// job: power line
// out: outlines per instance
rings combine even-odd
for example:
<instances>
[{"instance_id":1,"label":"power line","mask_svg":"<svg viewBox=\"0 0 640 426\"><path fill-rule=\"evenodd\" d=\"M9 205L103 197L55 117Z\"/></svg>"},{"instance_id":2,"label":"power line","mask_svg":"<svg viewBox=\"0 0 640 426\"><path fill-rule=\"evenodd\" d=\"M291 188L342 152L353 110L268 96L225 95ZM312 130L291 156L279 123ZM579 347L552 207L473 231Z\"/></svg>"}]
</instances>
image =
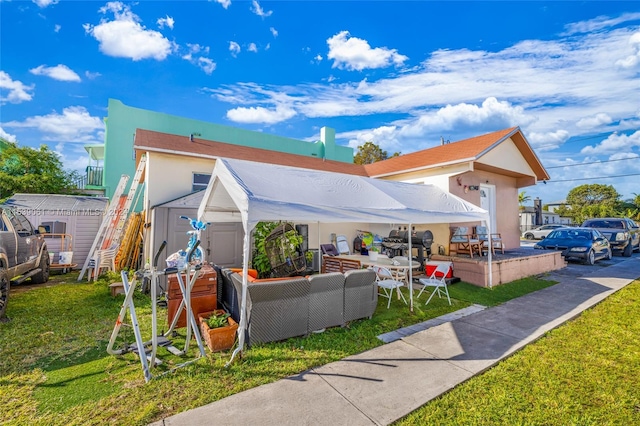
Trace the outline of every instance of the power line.
<instances>
[{"instance_id":1,"label":"power line","mask_svg":"<svg viewBox=\"0 0 640 426\"><path fill-rule=\"evenodd\" d=\"M583 163L570 164L558 166L545 167L545 169L552 169L568 167L583 166L583 165L598 164L614 162L618 161L631 160L639 160L640 156L635 156L637 157L632 157L619 159L615 159L598 161Z\"/></svg>"},{"instance_id":2,"label":"power line","mask_svg":"<svg viewBox=\"0 0 640 426\"><path fill-rule=\"evenodd\" d=\"M569 182L578 181L591 180L606 179L624 177L636 176L640 176L640 173L632 173L634 174L629 174L610 176L591 177L585 178L566 179L562 180L555 180L543 181L548 184L550 183Z\"/></svg>"}]
</instances>

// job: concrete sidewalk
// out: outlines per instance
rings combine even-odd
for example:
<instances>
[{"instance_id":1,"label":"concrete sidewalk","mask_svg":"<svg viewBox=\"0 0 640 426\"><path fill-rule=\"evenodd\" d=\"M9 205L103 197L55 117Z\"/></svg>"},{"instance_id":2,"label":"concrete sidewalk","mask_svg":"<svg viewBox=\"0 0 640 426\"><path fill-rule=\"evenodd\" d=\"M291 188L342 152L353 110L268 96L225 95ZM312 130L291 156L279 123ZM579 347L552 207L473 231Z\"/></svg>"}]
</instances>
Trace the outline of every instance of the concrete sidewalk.
<instances>
[{"instance_id":1,"label":"concrete sidewalk","mask_svg":"<svg viewBox=\"0 0 640 426\"><path fill-rule=\"evenodd\" d=\"M437 396L489 368L552 329L577 316L640 276L640 257L634 257L609 267L601 268L588 275L576 278L550 274L549 279L558 280L558 284L513 300L499 306L474 312L411 334L405 331L392 342L357 355L234 395L207 405L166 418L155 425L207 425L212 423L227 425L386 425L410 413Z\"/></svg>"}]
</instances>

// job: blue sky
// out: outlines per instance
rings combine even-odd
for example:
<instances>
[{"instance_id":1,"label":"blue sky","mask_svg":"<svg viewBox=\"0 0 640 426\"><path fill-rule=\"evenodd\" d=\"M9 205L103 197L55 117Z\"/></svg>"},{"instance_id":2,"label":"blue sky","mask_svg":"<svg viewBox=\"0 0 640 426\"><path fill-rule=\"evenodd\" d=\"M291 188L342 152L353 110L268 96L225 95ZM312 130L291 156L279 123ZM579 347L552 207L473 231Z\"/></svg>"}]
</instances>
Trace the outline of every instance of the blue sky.
<instances>
[{"instance_id":1,"label":"blue sky","mask_svg":"<svg viewBox=\"0 0 640 426\"><path fill-rule=\"evenodd\" d=\"M548 203L564 199L571 188L586 183L611 184L627 199L640 191L640 3L631 1L495 1L491 2L385 1L153 1L123 2L45 0L25 1L0 1L0 136L34 148L44 142L60 154L66 168L83 170L88 160L83 144L103 142L108 99L115 98L130 106L305 140L318 140L321 126L335 127L338 143L354 147L371 140L389 152L407 153L438 145L441 138L452 141L519 125L553 179L523 191Z\"/></svg>"}]
</instances>

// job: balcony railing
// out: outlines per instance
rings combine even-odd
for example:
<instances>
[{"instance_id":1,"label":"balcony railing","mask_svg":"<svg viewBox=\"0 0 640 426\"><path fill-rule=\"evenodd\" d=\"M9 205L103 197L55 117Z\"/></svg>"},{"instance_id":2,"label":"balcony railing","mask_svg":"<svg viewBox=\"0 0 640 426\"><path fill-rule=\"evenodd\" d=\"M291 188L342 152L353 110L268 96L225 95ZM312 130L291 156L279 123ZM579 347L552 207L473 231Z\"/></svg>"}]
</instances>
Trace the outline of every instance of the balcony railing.
<instances>
[{"instance_id":1,"label":"balcony railing","mask_svg":"<svg viewBox=\"0 0 640 426\"><path fill-rule=\"evenodd\" d=\"M85 189L89 186L90 187L102 187L103 183L103 167L95 166L88 166L86 169L86 174L80 178L76 182L76 187L79 189Z\"/></svg>"}]
</instances>

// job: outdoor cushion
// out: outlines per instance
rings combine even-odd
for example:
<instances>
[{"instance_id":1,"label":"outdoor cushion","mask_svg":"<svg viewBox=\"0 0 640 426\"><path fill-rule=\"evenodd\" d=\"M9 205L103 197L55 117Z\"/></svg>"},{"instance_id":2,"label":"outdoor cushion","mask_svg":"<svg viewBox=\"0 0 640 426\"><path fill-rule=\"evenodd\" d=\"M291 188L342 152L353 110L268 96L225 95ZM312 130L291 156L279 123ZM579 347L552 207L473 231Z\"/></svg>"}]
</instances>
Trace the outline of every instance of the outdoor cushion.
<instances>
[{"instance_id":1,"label":"outdoor cushion","mask_svg":"<svg viewBox=\"0 0 640 426\"><path fill-rule=\"evenodd\" d=\"M250 277L252 277L256 279L258 278L258 271L255 269L248 269L248 273ZM233 272L235 272L241 274L243 271L243 269L241 268L228 268Z\"/></svg>"}]
</instances>

